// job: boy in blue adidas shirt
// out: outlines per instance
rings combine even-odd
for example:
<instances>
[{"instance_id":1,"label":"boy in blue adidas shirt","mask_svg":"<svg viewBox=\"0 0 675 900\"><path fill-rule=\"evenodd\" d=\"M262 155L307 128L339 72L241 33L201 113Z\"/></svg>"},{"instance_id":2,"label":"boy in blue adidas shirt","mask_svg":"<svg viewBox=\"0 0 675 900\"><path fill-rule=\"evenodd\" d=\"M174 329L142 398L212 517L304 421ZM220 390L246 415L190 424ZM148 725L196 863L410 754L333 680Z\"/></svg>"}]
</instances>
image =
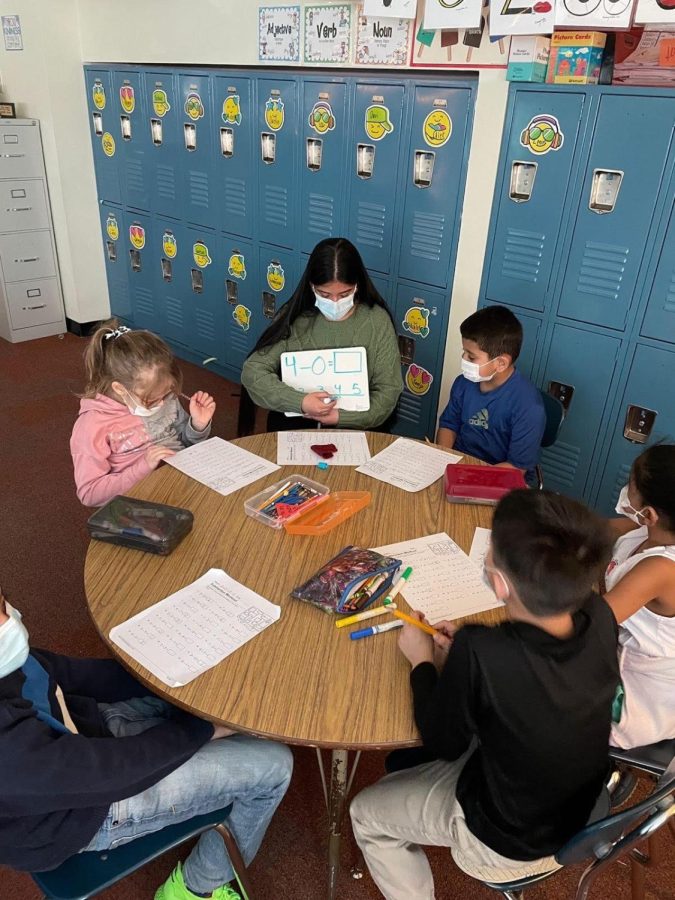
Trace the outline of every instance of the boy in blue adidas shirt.
<instances>
[{"instance_id":1,"label":"boy in blue adidas shirt","mask_svg":"<svg viewBox=\"0 0 675 900\"><path fill-rule=\"evenodd\" d=\"M474 456L490 464L520 469L529 481L533 478L545 425L545 411L539 391L513 366L520 352L523 334L520 322L510 310L502 306L491 306L479 310L466 319L460 326L463 347L462 360L462 373L453 383L448 404L440 418L436 441L440 445Z\"/></svg>"}]
</instances>

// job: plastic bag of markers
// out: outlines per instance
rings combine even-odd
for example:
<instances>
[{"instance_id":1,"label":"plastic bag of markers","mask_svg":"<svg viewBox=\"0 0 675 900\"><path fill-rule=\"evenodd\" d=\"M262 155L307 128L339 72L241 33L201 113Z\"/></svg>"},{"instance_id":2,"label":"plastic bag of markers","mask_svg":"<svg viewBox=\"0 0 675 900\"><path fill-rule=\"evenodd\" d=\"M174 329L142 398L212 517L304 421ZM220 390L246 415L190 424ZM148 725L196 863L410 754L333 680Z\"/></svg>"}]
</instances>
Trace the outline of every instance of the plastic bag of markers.
<instances>
[{"instance_id":1,"label":"plastic bag of markers","mask_svg":"<svg viewBox=\"0 0 675 900\"><path fill-rule=\"evenodd\" d=\"M189 510L120 495L115 497L91 516L87 523L91 538L160 555L168 555L191 530L193 523L193 515Z\"/></svg>"},{"instance_id":2,"label":"plastic bag of markers","mask_svg":"<svg viewBox=\"0 0 675 900\"><path fill-rule=\"evenodd\" d=\"M293 590L291 595L296 599L313 604L326 612L334 614L350 614L363 610L386 594L392 584L395 575L401 566L401 561L391 557L384 556L376 551L352 546L347 546L306 581ZM378 580L373 590L362 591L359 597L359 589L376 577Z\"/></svg>"}]
</instances>

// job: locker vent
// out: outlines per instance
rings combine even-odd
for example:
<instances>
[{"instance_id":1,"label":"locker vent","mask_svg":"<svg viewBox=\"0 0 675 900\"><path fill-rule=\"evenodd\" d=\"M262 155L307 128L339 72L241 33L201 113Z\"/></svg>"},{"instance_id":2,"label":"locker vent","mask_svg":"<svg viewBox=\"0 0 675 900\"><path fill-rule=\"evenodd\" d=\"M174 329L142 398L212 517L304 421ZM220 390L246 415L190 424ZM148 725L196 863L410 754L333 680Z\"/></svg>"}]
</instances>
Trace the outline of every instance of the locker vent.
<instances>
[{"instance_id":1,"label":"locker vent","mask_svg":"<svg viewBox=\"0 0 675 900\"><path fill-rule=\"evenodd\" d=\"M211 311L202 308L195 310L196 330L198 336L210 341L215 341L217 329L215 317Z\"/></svg>"},{"instance_id":2,"label":"locker vent","mask_svg":"<svg viewBox=\"0 0 675 900\"><path fill-rule=\"evenodd\" d=\"M176 193L175 174L172 166L162 165L158 164L156 168L156 189L159 197L173 203L176 199Z\"/></svg>"},{"instance_id":3,"label":"locker vent","mask_svg":"<svg viewBox=\"0 0 675 900\"><path fill-rule=\"evenodd\" d=\"M411 255L435 262L440 262L445 226L445 216L441 214L433 214L414 212L410 245Z\"/></svg>"},{"instance_id":4,"label":"locker vent","mask_svg":"<svg viewBox=\"0 0 675 900\"><path fill-rule=\"evenodd\" d=\"M200 171L190 170L188 173L188 187L190 203L194 206L204 209L210 209L209 196L209 179L208 174Z\"/></svg>"},{"instance_id":5,"label":"locker vent","mask_svg":"<svg viewBox=\"0 0 675 900\"><path fill-rule=\"evenodd\" d=\"M131 311L131 306L129 294L128 282L125 280L114 283L114 287L111 283L110 297L111 301L111 311L113 315L120 316L124 318L129 316Z\"/></svg>"},{"instance_id":6,"label":"locker vent","mask_svg":"<svg viewBox=\"0 0 675 900\"><path fill-rule=\"evenodd\" d=\"M153 291L145 288L135 287L134 292L134 313L146 315L152 319L155 313L153 298Z\"/></svg>"},{"instance_id":7,"label":"locker vent","mask_svg":"<svg viewBox=\"0 0 675 900\"><path fill-rule=\"evenodd\" d=\"M235 354L240 353L242 359L248 355L249 349L249 341L247 335L242 330L242 329L235 325L232 329L230 335L230 341L232 350Z\"/></svg>"},{"instance_id":8,"label":"locker vent","mask_svg":"<svg viewBox=\"0 0 675 900\"><path fill-rule=\"evenodd\" d=\"M572 489L579 462L581 452L579 447L558 440L552 447L547 448L542 451L541 457L544 474L544 483L546 487Z\"/></svg>"},{"instance_id":9,"label":"locker vent","mask_svg":"<svg viewBox=\"0 0 675 900\"><path fill-rule=\"evenodd\" d=\"M610 500L613 509L616 505L621 490L629 481L630 473L631 469L631 465L627 464L623 464L618 468L617 473L612 489Z\"/></svg>"},{"instance_id":10,"label":"locker vent","mask_svg":"<svg viewBox=\"0 0 675 900\"><path fill-rule=\"evenodd\" d=\"M165 305L166 319L169 326L178 330L184 330L185 324L183 310L183 306L180 300L174 297L167 296L165 300Z\"/></svg>"},{"instance_id":11,"label":"locker vent","mask_svg":"<svg viewBox=\"0 0 675 900\"><path fill-rule=\"evenodd\" d=\"M404 391L401 395L398 406L398 417L401 419L416 425L423 419L423 402L418 398Z\"/></svg>"},{"instance_id":12,"label":"locker vent","mask_svg":"<svg viewBox=\"0 0 675 900\"><path fill-rule=\"evenodd\" d=\"M545 234L509 228L507 232L506 244L503 256L501 272L503 276L533 283L537 282L542 261L544 245L546 238Z\"/></svg>"},{"instance_id":13,"label":"locker vent","mask_svg":"<svg viewBox=\"0 0 675 900\"><path fill-rule=\"evenodd\" d=\"M334 203L333 198L329 196L310 192L308 206L308 228L309 232L322 238L333 236Z\"/></svg>"},{"instance_id":14,"label":"locker vent","mask_svg":"<svg viewBox=\"0 0 675 900\"><path fill-rule=\"evenodd\" d=\"M144 181L142 164L140 160L135 158L131 158L126 160L126 176L127 190L130 202L133 203L134 196L137 200L140 195L144 194L146 189Z\"/></svg>"},{"instance_id":15,"label":"locker vent","mask_svg":"<svg viewBox=\"0 0 675 900\"><path fill-rule=\"evenodd\" d=\"M230 177L226 177L224 185L225 199L225 212L242 218L246 216L246 185L244 180Z\"/></svg>"},{"instance_id":16,"label":"locker vent","mask_svg":"<svg viewBox=\"0 0 675 900\"><path fill-rule=\"evenodd\" d=\"M387 211L384 205L371 203L359 202L357 216L357 227L356 232L358 240L369 246L377 247L381 249L384 245L386 215Z\"/></svg>"},{"instance_id":17,"label":"locker vent","mask_svg":"<svg viewBox=\"0 0 675 900\"><path fill-rule=\"evenodd\" d=\"M607 244L587 241L581 263L580 273L577 283L577 291L584 294L588 294L612 300L618 299L624 272L628 260L629 248Z\"/></svg>"},{"instance_id":18,"label":"locker vent","mask_svg":"<svg viewBox=\"0 0 675 900\"><path fill-rule=\"evenodd\" d=\"M265 185L264 200L265 219L268 223L282 227L286 227L288 223L288 192L286 188L281 186Z\"/></svg>"},{"instance_id":19,"label":"locker vent","mask_svg":"<svg viewBox=\"0 0 675 900\"><path fill-rule=\"evenodd\" d=\"M665 312L671 313L675 313L675 271L673 271L667 291L663 308Z\"/></svg>"}]
</instances>

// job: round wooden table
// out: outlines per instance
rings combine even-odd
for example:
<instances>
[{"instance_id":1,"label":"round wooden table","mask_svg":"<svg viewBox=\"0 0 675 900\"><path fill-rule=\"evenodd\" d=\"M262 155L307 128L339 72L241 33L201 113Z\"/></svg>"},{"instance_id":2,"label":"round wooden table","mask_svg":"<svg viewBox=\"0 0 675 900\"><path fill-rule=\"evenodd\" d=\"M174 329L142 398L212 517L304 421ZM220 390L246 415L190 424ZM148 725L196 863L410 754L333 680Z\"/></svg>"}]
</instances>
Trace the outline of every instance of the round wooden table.
<instances>
[{"instance_id":1,"label":"round wooden table","mask_svg":"<svg viewBox=\"0 0 675 900\"><path fill-rule=\"evenodd\" d=\"M195 527L169 557L161 557L92 540L85 563L85 589L91 616L103 640L128 669L157 694L195 714L243 732L288 743L330 749L333 754L328 791L322 774L329 815L329 897L334 898L338 871L340 834L347 784L348 750L392 749L419 743L409 688L409 664L398 650L396 631L352 643L348 628L336 629L333 617L310 605L293 600L289 593L347 544L374 547L445 531L468 553L476 526L490 526L491 507L447 503L440 480L424 491L412 494L360 474L350 467L332 467L322 472L313 467L286 467L225 498L167 465L160 467L129 493L134 496L191 509ZM110 629L192 582L215 566L282 608L280 620L189 685L172 690L109 641ZM370 506L322 537L295 536L265 526L244 515L244 500L292 472L307 475L337 490L369 490L373 496ZM251 451L276 462L276 434L265 434L234 441ZM372 455L394 441L394 436L368 433ZM504 616L497 609L466 619L496 624Z\"/></svg>"}]
</instances>

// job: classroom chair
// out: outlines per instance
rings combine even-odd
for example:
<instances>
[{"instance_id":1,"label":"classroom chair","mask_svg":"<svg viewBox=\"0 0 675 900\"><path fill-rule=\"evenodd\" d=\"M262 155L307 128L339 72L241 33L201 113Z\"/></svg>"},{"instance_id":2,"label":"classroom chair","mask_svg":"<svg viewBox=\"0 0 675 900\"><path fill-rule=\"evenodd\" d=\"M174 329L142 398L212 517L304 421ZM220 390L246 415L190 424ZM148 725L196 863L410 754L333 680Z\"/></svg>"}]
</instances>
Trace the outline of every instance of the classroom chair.
<instances>
[{"instance_id":1,"label":"classroom chair","mask_svg":"<svg viewBox=\"0 0 675 900\"><path fill-rule=\"evenodd\" d=\"M672 829L675 813L675 759L673 759L662 774L653 791L647 798L628 808L606 816L587 825L554 856L561 867L589 862L578 883L574 900L587 900L591 888L598 875L619 858L627 854L634 858L637 845L647 840L668 823ZM554 876L562 869L505 883L482 882L488 887L500 893L508 900L522 900L527 887ZM633 895L633 900L641 900L645 896L638 893Z\"/></svg>"},{"instance_id":2,"label":"classroom chair","mask_svg":"<svg viewBox=\"0 0 675 900\"><path fill-rule=\"evenodd\" d=\"M546 422L543 436L540 445L542 449L550 447L556 442L563 422L565 417L565 409L561 401L544 391L540 391L541 396L544 404ZM543 477L543 471L541 465L537 464L535 468L538 489L542 490L544 486Z\"/></svg>"},{"instance_id":3,"label":"classroom chair","mask_svg":"<svg viewBox=\"0 0 675 900\"><path fill-rule=\"evenodd\" d=\"M110 887L166 852L212 828L218 832L223 840L234 869L241 893L245 900L253 900L246 868L234 837L225 823L232 809L231 804L226 807L167 827L161 830L136 839L111 850L100 852L85 852L74 855L55 869L45 872L30 873L47 900L88 900Z\"/></svg>"}]
</instances>

